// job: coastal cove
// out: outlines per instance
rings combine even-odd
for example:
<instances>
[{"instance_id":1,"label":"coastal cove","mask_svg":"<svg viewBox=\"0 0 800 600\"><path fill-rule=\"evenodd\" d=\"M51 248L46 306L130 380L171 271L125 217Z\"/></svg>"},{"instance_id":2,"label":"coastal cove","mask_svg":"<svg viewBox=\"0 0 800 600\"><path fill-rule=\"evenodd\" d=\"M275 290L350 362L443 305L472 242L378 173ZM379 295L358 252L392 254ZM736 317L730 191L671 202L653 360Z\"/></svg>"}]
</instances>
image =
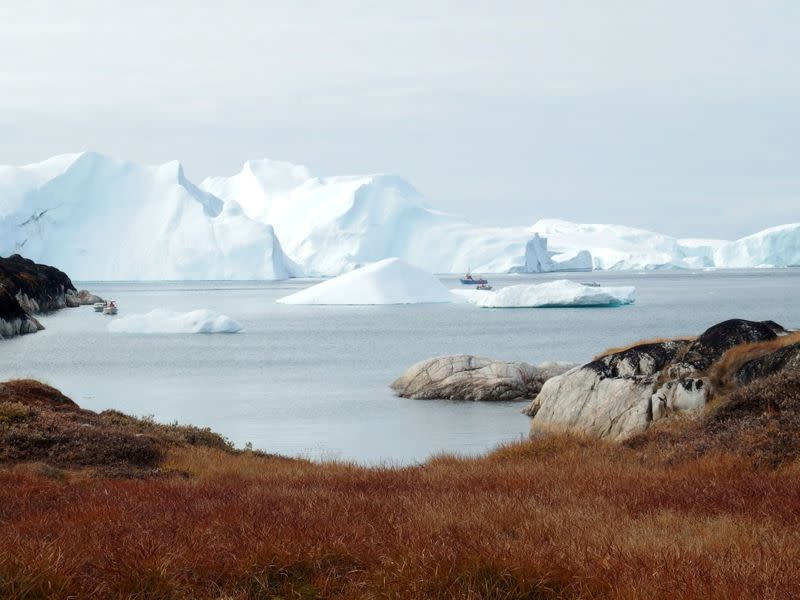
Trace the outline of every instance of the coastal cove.
<instances>
[{"instance_id":1,"label":"coastal cove","mask_svg":"<svg viewBox=\"0 0 800 600\"><path fill-rule=\"evenodd\" d=\"M388 385L410 365L431 356L463 353L534 363L550 360L586 362L600 349L654 336L692 334L727 318L773 319L791 328L800 325L796 294L800 286L800 269L732 271L595 272L566 275L570 280L636 286L636 304L614 308L481 309L467 304L376 306L286 306L274 301L306 287L318 280L291 280L280 282L75 282L81 287L120 303L121 316L159 308L175 311L211 309L237 320L244 330L230 335L109 333L107 326L111 319L84 307L42 316L45 331L0 342L0 379L29 377L48 382L88 409L114 408L134 415L153 415L156 420L212 427L238 444L286 455L359 461L364 464L421 462L435 452L481 453L500 443L527 436L530 424L519 403L463 403L395 398ZM489 277L495 286L542 282L562 278L563 274ZM457 277L444 277L446 287L458 287Z\"/></svg>"}]
</instances>

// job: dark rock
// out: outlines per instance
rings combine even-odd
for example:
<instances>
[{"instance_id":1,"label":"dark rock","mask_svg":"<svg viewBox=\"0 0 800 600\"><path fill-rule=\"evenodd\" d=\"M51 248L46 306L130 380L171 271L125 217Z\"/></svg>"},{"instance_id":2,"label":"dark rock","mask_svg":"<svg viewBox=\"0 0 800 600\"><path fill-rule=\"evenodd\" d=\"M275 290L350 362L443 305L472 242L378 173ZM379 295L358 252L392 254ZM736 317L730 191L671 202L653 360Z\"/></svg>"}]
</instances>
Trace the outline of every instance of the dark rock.
<instances>
[{"instance_id":1,"label":"dark rock","mask_svg":"<svg viewBox=\"0 0 800 600\"><path fill-rule=\"evenodd\" d=\"M85 291L78 293L69 277L57 268L36 263L17 254L5 258L0 258L0 338L35 332L44 328L32 315L80 305L90 298L98 298Z\"/></svg>"},{"instance_id":2,"label":"dark rock","mask_svg":"<svg viewBox=\"0 0 800 600\"><path fill-rule=\"evenodd\" d=\"M678 353L686 349L690 342L685 340L675 340L673 341L641 344L617 353L607 355L588 364L584 368L593 370L604 377L620 377L651 376L661 371L667 364L675 359Z\"/></svg>"},{"instance_id":3,"label":"dark rock","mask_svg":"<svg viewBox=\"0 0 800 600\"><path fill-rule=\"evenodd\" d=\"M18 299L0 285L0 338L6 338L29 333L34 333L44 328L39 321L25 311L17 300Z\"/></svg>"},{"instance_id":4,"label":"dark rock","mask_svg":"<svg viewBox=\"0 0 800 600\"><path fill-rule=\"evenodd\" d=\"M785 333L785 329L773 321L750 321L742 319L731 319L713 326L701 334L690 346L681 361L682 365L698 371L705 371L728 350L733 347L745 343L760 342L775 339L778 334Z\"/></svg>"},{"instance_id":5,"label":"dark rock","mask_svg":"<svg viewBox=\"0 0 800 600\"><path fill-rule=\"evenodd\" d=\"M777 373L791 371L800 372L800 342L783 347L777 350L764 356L748 361L738 369L733 379L738 387L749 383L756 379Z\"/></svg>"},{"instance_id":6,"label":"dark rock","mask_svg":"<svg viewBox=\"0 0 800 600\"><path fill-rule=\"evenodd\" d=\"M47 312L66 307L66 294L70 292L77 293L70 279L66 274L54 267L35 263L19 255L15 254L7 258L0 258L0 284L20 302L21 306L29 312Z\"/></svg>"},{"instance_id":7,"label":"dark rock","mask_svg":"<svg viewBox=\"0 0 800 600\"><path fill-rule=\"evenodd\" d=\"M104 302L104 299L92 293L87 290L80 290L77 294L77 298L80 305L92 305L96 303Z\"/></svg>"}]
</instances>

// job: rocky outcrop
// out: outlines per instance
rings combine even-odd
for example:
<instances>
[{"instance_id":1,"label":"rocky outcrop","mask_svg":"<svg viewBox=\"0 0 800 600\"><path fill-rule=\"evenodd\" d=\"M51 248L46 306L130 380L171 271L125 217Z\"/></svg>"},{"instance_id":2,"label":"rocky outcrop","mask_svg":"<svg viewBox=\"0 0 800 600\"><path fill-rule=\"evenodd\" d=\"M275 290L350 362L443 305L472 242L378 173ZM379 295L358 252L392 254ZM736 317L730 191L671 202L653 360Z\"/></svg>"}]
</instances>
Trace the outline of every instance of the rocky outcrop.
<instances>
[{"instance_id":1,"label":"rocky outcrop","mask_svg":"<svg viewBox=\"0 0 800 600\"><path fill-rule=\"evenodd\" d=\"M631 432L643 430L652 417L651 398L657 386L660 373L690 345L689 340L676 340L667 342L643 344L606 356L554 378L545 384L536 398L524 412L530 416L534 416L534 424L537 430L575 429L597 437L621 438Z\"/></svg>"},{"instance_id":2,"label":"rocky outcrop","mask_svg":"<svg viewBox=\"0 0 800 600\"><path fill-rule=\"evenodd\" d=\"M532 432L574 431L600 438L623 439L645 430L652 423L673 413L703 407L714 393L709 376L710 369L733 347L756 342L769 342L786 333L786 329L771 321L756 322L734 319L713 326L694 340L677 340L641 344L600 358L547 381L525 412L533 417ZM743 381L774 372L800 359L794 352L784 348L782 353L752 361L740 369L739 380Z\"/></svg>"},{"instance_id":3,"label":"rocky outcrop","mask_svg":"<svg viewBox=\"0 0 800 600\"><path fill-rule=\"evenodd\" d=\"M521 362L508 362L472 355L458 355L432 358L413 365L390 385L400 397L423 399L441 399L475 401L508 401L531 400L540 390L546 380L567 370L573 366L559 363L546 363L536 366Z\"/></svg>"},{"instance_id":4,"label":"rocky outcrop","mask_svg":"<svg viewBox=\"0 0 800 600\"><path fill-rule=\"evenodd\" d=\"M92 305L100 302L104 302L104 299L92 293L87 290L81 290L74 294L70 294L70 297L76 302L78 306L83 305Z\"/></svg>"},{"instance_id":5,"label":"rocky outcrop","mask_svg":"<svg viewBox=\"0 0 800 600\"><path fill-rule=\"evenodd\" d=\"M30 333L34 333L43 328L39 322L22 308L17 300L11 293L0 287L0 338L5 338Z\"/></svg>"},{"instance_id":6,"label":"rocky outcrop","mask_svg":"<svg viewBox=\"0 0 800 600\"><path fill-rule=\"evenodd\" d=\"M47 312L66 307L66 297L68 293L77 293L69 277L64 273L54 267L38 264L17 254L5 258L0 258L0 284L17 299L21 307L29 313Z\"/></svg>"},{"instance_id":7,"label":"rocky outcrop","mask_svg":"<svg viewBox=\"0 0 800 600\"><path fill-rule=\"evenodd\" d=\"M741 386L748 384L756 379L783 372L795 372L800 373L800 342L798 342L778 349L763 356L748 361L737 370L734 378L736 385Z\"/></svg>"},{"instance_id":8,"label":"rocky outcrop","mask_svg":"<svg viewBox=\"0 0 800 600\"><path fill-rule=\"evenodd\" d=\"M690 346L681 361L672 366L672 375L677 376L707 370L713 362L719 360L726 351L735 346L747 343L761 342L775 339L779 335L786 334L786 329L772 321L749 321L741 319L731 319L713 326L700 335Z\"/></svg>"},{"instance_id":9,"label":"rocky outcrop","mask_svg":"<svg viewBox=\"0 0 800 600\"><path fill-rule=\"evenodd\" d=\"M7 258L0 258L0 337L11 337L17 335L35 332L44 328L32 315L102 301L99 297L85 290L77 291L67 275L54 267L39 264L15 254Z\"/></svg>"}]
</instances>

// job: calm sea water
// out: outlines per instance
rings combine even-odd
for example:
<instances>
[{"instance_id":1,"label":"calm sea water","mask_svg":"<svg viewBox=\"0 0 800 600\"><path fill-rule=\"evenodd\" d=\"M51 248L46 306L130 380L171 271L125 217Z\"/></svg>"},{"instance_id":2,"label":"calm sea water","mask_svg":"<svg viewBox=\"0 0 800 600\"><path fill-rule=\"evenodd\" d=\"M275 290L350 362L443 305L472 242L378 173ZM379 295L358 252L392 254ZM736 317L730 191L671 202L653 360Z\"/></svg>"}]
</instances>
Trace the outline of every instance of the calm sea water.
<instances>
[{"instance_id":1,"label":"calm sea water","mask_svg":"<svg viewBox=\"0 0 800 600\"><path fill-rule=\"evenodd\" d=\"M476 453L527 434L529 423L518 403L466 403L410 400L394 397L387 385L413 363L435 355L469 353L536 363L544 360L585 361L602 349L646 337L694 334L726 318L773 319L786 326L800 327L800 269L703 272L589 273L570 275L573 280L637 286L637 303L620 308L480 309L465 304L355 307L285 306L274 300L314 283L305 279L282 282L85 283L81 285L119 302L122 315L162 308L181 311L207 307L241 321L245 330L235 335L144 335L107 333L108 317L93 312L90 307L62 311L42 318L46 331L0 342L0 377L34 377L58 387L84 407L96 410L115 408L128 413L211 427L241 445L250 442L257 448L288 455L392 464L419 462L436 452ZM494 285L550 280L564 275L492 276ZM444 278L448 287L459 287L456 278Z\"/></svg>"}]
</instances>

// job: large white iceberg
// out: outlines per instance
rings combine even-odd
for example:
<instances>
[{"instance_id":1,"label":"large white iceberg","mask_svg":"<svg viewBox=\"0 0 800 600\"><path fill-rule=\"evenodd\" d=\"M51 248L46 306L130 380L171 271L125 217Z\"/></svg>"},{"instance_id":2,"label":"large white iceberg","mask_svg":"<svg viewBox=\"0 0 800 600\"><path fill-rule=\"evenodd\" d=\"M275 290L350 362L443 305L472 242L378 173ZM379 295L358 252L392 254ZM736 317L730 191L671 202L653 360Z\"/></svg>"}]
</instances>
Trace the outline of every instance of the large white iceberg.
<instances>
[{"instance_id":1,"label":"large white iceberg","mask_svg":"<svg viewBox=\"0 0 800 600\"><path fill-rule=\"evenodd\" d=\"M134 314L117 318L109 323L108 328L109 332L118 333L159 334L210 333L235 333L241 330L242 326L236 321L225 315L222 315L207 309L199 309L184 313L171 311L163 309L155 309L147 313L141 314Z\"/></svg>"},{"instance_id":2,"label":"large white iceberg","mask_svg":"<svg viewBox=\"0 0 800 600\"><path fill-rule=\"evenodd\" d=\"M800 223L793 223L767 229L722 246L715 251L714 258L715 266L725 268L777 267L795 266L800 265Z\"/></svg>"},{"instance_id":3,"label":"large white iceberg","mask_svg":"<svg viewBox=\"0 0 800 600\"><path fill-rule=\"evenodd\" d=\"M733 265L745 267L792 264L800 238L798 230L787 231L770 256L764 256L762 243L708 239L682 239L634 227L605 224L583 224L554 219L543 219L530 226L482 227L429 207L418 191L398 176L380 175L317 177L304 167L271 160L248 161L237 175L205 179L201 187L226 201L236 201L251 219L273 225L286 253L309 274L335 275L393 255L428 271L438 273L461 273L471 269L487 273L604 270L699 269ZM767 231L750 237L760 238L773 236Z\"/></svg>"},{"instance_id":4,"label":"large white iceberg","mask_svg":"<svg viewBox=\"0 0 800 600\"><path fill-rule=\"evenodd\" d=\"M490 308L511 308L580 307L616 306L634 303L635 288L631 286L623 286L611 287L588 285L562 279L539 284L528 284L509 286L496 291L470 290L453 290L453 293L481 307Z\"/></svg>"},{"instance_id":5,"label":"large white iceberg","mask_svg":"<svg viewBox=\"0 0 800 600\"><path fill-rule=\"evenodd\" d=\"M315 285L296 293L277 301L284 304L359 305L409 304L420 303L438 303L453 302L453 297L447 288L433 275L398 258L388 258L363 267Z\"/></svg>"},{"instance_id":6,"label":"large white iceberg","mask_svg":"<svg viewBox=\"0 0 800 600\"><path fill-rule=\"evenodd\" d=\"M548 248L547 242L528 227L483 227L472 224L461 218L430 208L416 189L400 177L387 175L315 177L305 167L269 160L247 161L238 175L206 179L200 187L227 201L236 201L250 218L273 226L285 252L309 274L331 276L389 257L397 257L432 273L462 273L471 269L482 272L536 272L562 270L588 270L592 268L591 256L585 251L562 253L556 248Z\"/></svg>"},{"instance_id":7,"label":"large white iceberg","mask_svg":"<svg viewBox=\"0 0 800 600\"><path fill-rule=\"evenodd\" d=\"M18 252L41 263L55 264L77 280L186 279L280 279L304 274L334 276L389 257L398 257L431 273L462 273L469 270L487 273L569 271L599 269L643 269L786 266L800 263L800 223L771 228L739 240L681 239L637 228L615 225L573 223L549 218L531 226L483 227L431 208L417 190L401 178L393 175L315 176L305 167L269 160L248 161L237 175L206 179L199 188L189 180L178 162L148 167L94 153L60 155L45 161L20 167L0 166L0 256Z\"/></svg>"},{"instance_id":8,"label":"large white iceberg","mask_svg":"<svg viewBox=\"0 0 800 600\"><path fill-rule=\"evenodd\" d=\"M144 166L93 153L60 155L44 162L18 167L0 166L0 254L20 253L38 262L56 265L77 280L258 279L282 279L301 272L284 254L271 226L248 218L235 201L225 202L189 182L177 161L157 166Z\"/></svg>"}]
</instances>

